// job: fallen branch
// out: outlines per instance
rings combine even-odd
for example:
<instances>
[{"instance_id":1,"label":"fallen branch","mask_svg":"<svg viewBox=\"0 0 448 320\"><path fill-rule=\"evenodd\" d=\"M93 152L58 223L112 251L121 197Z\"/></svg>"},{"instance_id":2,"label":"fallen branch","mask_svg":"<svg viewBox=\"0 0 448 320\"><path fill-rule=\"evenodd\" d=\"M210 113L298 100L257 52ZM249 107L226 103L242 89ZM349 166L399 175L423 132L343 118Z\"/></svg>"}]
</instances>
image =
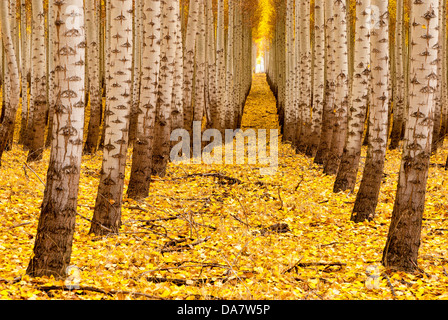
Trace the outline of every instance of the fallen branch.
<instances>
[{"instance_id":1,"label":"fallen branch","mask_svg":"<svg viewBox=\"0 0 448 320\"><path fill-rule=\"evenodd\" d=\"M290 268L284 271L283 274L292 271L293 269L297 269L299 267L322 266L327 266L325 267L336 266L346 266L346 263L338 262L300 262L302 258L302 256L297 263Z\"/></svg>"},{"instance_id":2,"label":"fallen branch","mask_svg":"<svg viewBox=\"0 0 448 320\"><path fill-rule=\"evenodd\" d=\"M141 296L145 297L149 299L163 300L167 300L165 299L160 297L149 295L144 293L128 291L115 290L111 290L107 291L100 288L98 288L90 286L80 286L76 288L71 289L65 286L57 286L51 285L53 286L39 286L38 289L44 291L58 290L67 291L79 291L77 290L95 292L109 295L110 296L118 294L129 294L135 296Z\"/></svg>"},{"instance_id":3,"label":"fallen branch","mask_svg":"<svg viewBox=\"0 0 448 320\"><path fill-rule=\"evenodd\" d=\"M173 181L196 177L213 177L217 178L221 180L227 180L229 184L240 184L243 182L242 181L236 178L224 175L220 173L192 173L194 174L189 174L182 177L167 179L158 179L155 181Z\"/></svg>"},{"instance_id":4,"label":"fallen branch","mask_svg":"<svg viewBox=\"0 0 448 320\"><path fill-rule=\"evenodd\" d=\"M27 225L32 223L30 222L24 222L22 223L21 223L11 226L10 229L16 228L22 226Z\"/></svg>"},{"instance_id":5,"label":"fallen branch","mask_svg":"<svg viewBox=\"0 0 448 320\"><path fill-rule=\"evenodd\" d=\"M98 222L95 222L99 227L104 229L112 233L114 233L113 230L107 227L106 227ZM92 220L82 215L77 212L76 214L82 218L83 219L91 223L92 223Z\"/></svg>"},{"instance_id":6,"label":"fallen branch","mask_svg":"<svg viewBox=\"0 0 448 320\"><path fill-rule=\"evenodd\" d=\"M171 267L159 268L147 271L144 272L137 276L137 279L149 273L160 271L168 271L177 269L192 268L198 267L203 268L212 268L210 269L216 268L220 268L229 269L229 267L228 266L215 263L202 263L204 264L184 265L180 265L175 267Z\"/></svg>"},{"instance_id":7,"label":"fallen branch","mask_svg":"<svg viewBox=\"0 0 448 320\"><path fill-rule=\"evenodd\" d=\"M146 280L150 282L157 283L168 282L178 286L188 286L186 285L195 286L199 286L208 283L212 285L219 281L222 283L224 283L234 279L236 279L236 277L225 277L210 279L212 278L205 278L187 279L183 279L173 278L173 279L162 277L146 277Z\"/></svg>"},{"instance_id":8,"label":"fallen branch","mask_svg":"<svg viewBox=\"0 0 448 320\"><path fill-rule=\"evenodd\" d=\"M206 237L198 240L190 244L188 244L180 246L174 246L178 243L185 242L186 240L187 239L175 240L173 240L177 243L173 245L173 241L168 242L169 246L165 245L161 250L162 253L171 252L177 252L186 250L194 248L192 247L198 245L207 241L212 237L208 236Z\"/></svg>"},{"instance_id":9,"label":"fallen branch","mask_svg":"<svg viewBox=\"0 0 448 320\"><path fill-rule=\"evenodd\" d=\"M44 187L45 187L45 183L43 181L35 171L25 162L24 165L32 172L33 172L36 177L37 177Z\"/></svg>"},{"instance_id":10,"label":"fallen branch","mask_svg":"<svg viewBox=\"0 0 448 320\"><path fill-rule=\"evenodd\" d=\"M392 293L394 297L394 299L395 299L397 295L396 294L393 286L390 280L390 279L387 274L383 273L381 275L385 278L386 278L387 281Z\"/></svg>"}]
</instances>

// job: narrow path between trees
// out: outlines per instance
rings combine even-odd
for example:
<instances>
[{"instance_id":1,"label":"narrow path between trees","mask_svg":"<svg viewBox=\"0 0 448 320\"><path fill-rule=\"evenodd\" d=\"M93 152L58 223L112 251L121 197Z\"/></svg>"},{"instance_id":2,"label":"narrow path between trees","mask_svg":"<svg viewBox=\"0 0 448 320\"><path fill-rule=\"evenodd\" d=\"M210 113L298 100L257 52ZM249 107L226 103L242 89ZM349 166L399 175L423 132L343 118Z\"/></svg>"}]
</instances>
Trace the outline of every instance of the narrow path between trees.
<instances>
[{"instance_id":1,"label":"narrow path between trees","mask_svg":"<svg viewBox=\"0 0 448 320\"><path fill-rule=\"evenodd\" d=\"M254 74L252 84L251 91L246 101L242 121L242 129L252 128L257 129L279 129L279 125L276 104L276 100L268 85L266 78L266 74Z\"/></svg>"}]
</instances>

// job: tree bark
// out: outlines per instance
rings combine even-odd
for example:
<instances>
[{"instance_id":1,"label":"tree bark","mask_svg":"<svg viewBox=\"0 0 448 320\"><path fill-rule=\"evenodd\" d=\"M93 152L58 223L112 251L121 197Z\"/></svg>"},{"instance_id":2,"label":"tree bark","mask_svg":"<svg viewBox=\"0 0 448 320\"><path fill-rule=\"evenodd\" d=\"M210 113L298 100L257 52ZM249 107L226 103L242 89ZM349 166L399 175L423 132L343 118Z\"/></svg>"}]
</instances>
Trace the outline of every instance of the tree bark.
<instances>
[{"instance_id":1,"label":"tree bark","mask_svg":"<svg viewBox=\"0 0 448 320\"><path fill-rule=\"evenodd\" d=\"M157 138L155 141L152 159L152 174L162 177L166 175L166 168L169 161L170 154L171 112L173 97L174 73L174 63L176 56L176 40L178 32L182 32L177 28L178 10L179 6L176 0L167 0L161 3L162 17L161 24L162 28L161 35L161 51L159 76L158 85L158 96L156 106L155 134ZM205 32L203 33L204 57L203 65L205 70ZM201 7L202 22L205 22L204 6ZM202 76L197 72L196 78ZM201 75L205 78L205 74Z\"/></svg>"},{"instance_id":2,"label":"tree bark","mask_svg":"<svg viewBox=\"0 0 448 320\"><path fill-rule=\"evenodd\" d=\"M366 220L371 220L374 218L380 189L383 176L383 171L387 146L388 128L389 86L389 29L388 0L372 0L372 6L379 8L379 21L372 26L370 39L371 73L371 100L369 120L370 125L370 129L369 143L367 151L367 157L360 188L357 195L351 219L356 222L362 222Z\"/></svg>"},{"instance_id":3,"label":"tree bark","mask_svg":"<svg viewBox=\"0 0 448 320\"><path fill-rule=\"evenodd\" d=\"M371 1L369 0L357 1L355 33L354 64L354 80L352 86L350 113L348 120L348 131L346 143L343 152L337 176L335 181L333 190L335 193L347 190L353 191L356 183L362 144L362 140L365 124L370 84L370 29L369 25L371 22L370 7Z\"/></svg>"},{"instance_id":4,"label":"tree bark","mask_svg":"<svg viewBox=\"0 0 448 320\"><path fill-rule=\"evenodd\" d=\"M70 264L70 259L76 216L79 179L81 168L82 146L84 119L84 108L85 46L83 0L71 0L61 3L53 2L54 13L53 18L50 22L50 28L55 28L56 46L56 88L57 86L53 139L51 149L50 162L47 175L47 182L33 250L34 254L28 266L26 273L33 277L50 276L61 277L65 276L66 269Z\"/></svg>"},{"instance_id":5,"label":"tree bark","mask_svg":"<svg viewBox=\"0 0 448 320\"><path fill-rule=\"evenodd\" d=\"M425 203L425 197L431 148L433 121L435 105L435 94L437 83L437 68L436 61L437 57L438 27L438 0L428 0L417 2L411 2L411 43L410 60L409 115L405 133L403 152L396 197L387 239L383 254L382 261L385 267L411 272L415 271L418 267L417 260L421 234L422 219Z\"/></svg>"},{"instance_id":6,"label":"tree bark","mask_svg":"<svg viewBox=\"0 0 448 320\"><path fill-rule=\"evenodd\" d=\"M100 43L98 21L99 9L100 5L98 0L86 0L86 41L88 45L87 50L87 60L88 70L87 74L88 78L88 90L90 101L90 116L86 141L84 147L84 154L91 154L95 153L97 149L100 132L102 105L102 98L100 80L100 69L99 65L100 59L99 57L100 53L99 49Z\"/></svg>"},{"instance_id":7,"label":"tree bark","mask_svg":"<svg viewBox=\"0 0 448 320\"><path fill-rule=\"evenodd\" d=\"M324 4L324 0L315 0L314 11L314 17L315 21L314 28L314 64L313 75L314 79L313 84L313 94L312 125L311 129L310 140L306 154L311 157L314 157L318 148L322 130L322 122L324 102L325 76L325 25Z\"/></svg>"},{"instance_id":8,"label":"tree bark","mask_svg":"<svg viewBox=\"0 0 448 320\"><path fill-rule=\"evenodd\" d=\"M348 60L347 39L346 0L341 0L334 3L334 15L335 39L334 43L335 47L335 72L334 76L335 83L334 106L334 110L333 133L331 141L331 146L328 155L328 159L324 168L324 173L332 175L336 175L338 171L339 166L346 138L347 130L348 98Z\"/></svg>"},{"instance_id":9,"label":"tree bark","mask_svg":"<svg viewBox=\"0 0 448 320\"><path fill-rule=\"evenodd\" d=\"M42 1L37 0L33 0L32 5L32 17L33 37L32 46L33 48L31 77L32 79L30 105L30 114L32 114L32 120L28 130L29 140L28 146L29 150L27 161L36 161L42 158L45 145L45 130L47 106L47 96L46 94L47 80L46 66L47 62L45 48L45 20L44 9Z\"/></svg>"},{"instance_id":10,"label":"tree bark","mask_svg":"<svg viewBox=\"0 0 448 320\"><path fill-rule=\"evenodd\" d=\"M10 137L14 134L14 123L16 114L20 100L20 81L16 52L14 48L14 40L11 28L11 21L9 17L11 13L8 5L9 1L2 1L0 6L1 12L0 12L2 32L2 38L5 51L5 59L7 68L4 72L8 74L8 84L5 80L4 86L7 86L6 90L2 90L5 92L9 92L4 102L4 112L0 127L0 166L1 164L2 155L10 141Z\"/></svg>"},{"instance_id":11,"label":"tree bark","mask_svg":"<svg viewBox=\"0 0 448 320\"><path fill-rule=\"evenodd\" d=\"M100 180L90 232L99 235L118 233L121 223L121 206L122 202L129 132L130 103L132 78L132 48L133 50L132 0L111 1L110 14L111 22L109 48L110 55L109 82L106 98L107 109L105 122L106 128L103 152L103 161Z\"/></svg>"},{"instance_id":12,"label":"tree bark","mask_svg":"<svg viewBox=\"0 0 448 320\"><path fill-rule=\"evenodd\" d=\"M133 145L133 149L131 173L127 193L128 197L134 199L139 199L147 197L149 190L151 177L152 159L152 153L154 145L154 131L156 112L157 94L157 90L159 78L161 31L161 9L159 0L152 1L143 3L143 9L145 13L143 24L144 30L144 38L142 50L142 79L137 126L136 140Z\"/></svg>"}]
</instances>

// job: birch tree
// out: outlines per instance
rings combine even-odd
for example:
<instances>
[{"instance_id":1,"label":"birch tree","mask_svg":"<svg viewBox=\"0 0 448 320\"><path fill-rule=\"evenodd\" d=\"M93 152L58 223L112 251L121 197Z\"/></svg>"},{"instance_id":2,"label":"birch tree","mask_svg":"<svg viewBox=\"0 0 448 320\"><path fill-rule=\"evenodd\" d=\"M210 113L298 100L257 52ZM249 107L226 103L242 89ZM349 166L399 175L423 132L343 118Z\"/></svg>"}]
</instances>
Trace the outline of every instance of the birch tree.
<instances>
[{"instance_id":1,"label":"birch tree","mask_svg":"<svg viewBox=\"0 0 448 320\"><path fill-rule=\"evenodd\" d=\"M132 77L132 51L133 47L132 0L111 0L110 9L110 33L109 84L106 99L107 106L105 123L106 127L103 151L103 160L100 180L90 232L99 235L113 233L117 233L121 224L121 210L125 173L129 128L130 104Z\"/></svg>"},{"instance_id":2,"label":"birch tree","mask_svg":"<svg viewBox=\"0 0 448 320\"><path fill-rule=\"evenodd\" d=\"M405 134L403 151L395 202L387 239L383 253L382 261L385 267L411 272L418 268L417 256L420 245L422 219L425 203L425 197L431 148L433 121L435 106L435 95L437 84L437 53L438 31L438 0L411 1L411 38L409 74L410 78L409 97L409 111Z\"/></svg>"},{"instance_id":3,"label":"birch tree","mask_svg":"<svg viewBox=\"0 0 448 320\"><path fill-rule=\"evenodd\" d=\"M50 28L55 28L56 64L56 102L54 116L53 137L45 191L33 251L33 255L25 273L35 277L48 276L63 277L69 265L76 219L78 189L81 164L84 118L84 106L85 46L83 0L68 0L63 2L59 1L54 1L52 6L55 11L50 22Z\"/></svg>"}]
</instances>

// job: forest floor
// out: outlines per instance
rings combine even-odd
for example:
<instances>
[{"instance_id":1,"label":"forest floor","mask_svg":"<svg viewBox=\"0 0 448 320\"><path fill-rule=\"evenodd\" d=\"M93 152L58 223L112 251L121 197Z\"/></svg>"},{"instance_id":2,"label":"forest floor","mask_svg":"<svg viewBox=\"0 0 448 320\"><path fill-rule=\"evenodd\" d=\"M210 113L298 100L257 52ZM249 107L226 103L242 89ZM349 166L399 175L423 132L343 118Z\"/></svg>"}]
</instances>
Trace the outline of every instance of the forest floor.
<instances>
[{"instance_id":1,"label":"forest floor","mask_svg":"<svg viewBox=\"0 0 448 320\"><path fill-rule=\"evenodd\" d=\"M33 249L49 157L49 149L41 162L25 164L26 154L17 144L13 150L5 153L0 172L0 299L448 299L448 241L448 208L446 172L443 167L448 151L446 145L431 161L419 259L421 273L409 274L387 271L380 265L395 196L400 160L400 151L388 151L384 178L375 219L371 222L355 224L349 220L356 193L332 193L334 177L324 175L320 166L313 164L313 160L293 151L291 147L280 142L278 170L275 175L260 175L257 166L245 164L241 165L169 165L167 176L162 179L154 178L148 199L139 202L124 198L122 224L120 235L103 237L88 234L96 196L101 166L101 153L83 157L78 212L71 263L78 268L79 290L68 291L63 281L50 278L30 278L24 274ZM243 128L278 128L275 100L263 75L255 75L251 93L244 110ZM366 151L364 147L362 162L363 167Z\"/></svg>"}]
</instances>

